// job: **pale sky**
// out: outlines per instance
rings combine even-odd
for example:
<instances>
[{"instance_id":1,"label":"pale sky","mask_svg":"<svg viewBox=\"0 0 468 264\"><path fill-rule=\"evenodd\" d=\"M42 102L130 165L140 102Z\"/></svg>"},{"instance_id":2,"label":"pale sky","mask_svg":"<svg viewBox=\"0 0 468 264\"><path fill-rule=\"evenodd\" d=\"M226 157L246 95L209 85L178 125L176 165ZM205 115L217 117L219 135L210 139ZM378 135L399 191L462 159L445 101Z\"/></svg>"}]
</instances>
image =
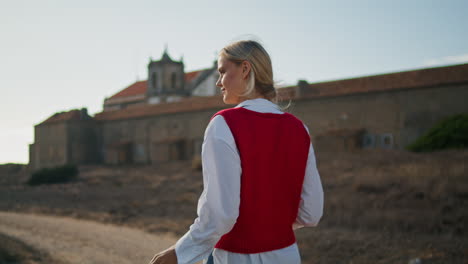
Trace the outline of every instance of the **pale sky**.
<instances>
[{"instance_id":1,"label":"pale sky","mask_svg":"<svg viewBox=\"0 0 468 264\"><path fill-rule=\"evenodd\" d=\"M183 55L186 72L211 67L216 58L216 52L231 41L248 38L260 40L272 57L275 79L280 85L295 84L300 78L312 82L341 79L468 62L468 1L464 0L392 0L317 1L311 0L269 1L186 1L134 0L130 1L72 0L18 0L12 1L0 0L0 85L2 102L0 106L1 127L0 134L0 163L14 162L27 163L29 159L28 145L33 143L33 127L56 112L86 107L91 115L102 111L103 100L139 79L146 79L148 58L159 59L167 43L170 57L179 60Z\"/></svg>"}]
</instances>

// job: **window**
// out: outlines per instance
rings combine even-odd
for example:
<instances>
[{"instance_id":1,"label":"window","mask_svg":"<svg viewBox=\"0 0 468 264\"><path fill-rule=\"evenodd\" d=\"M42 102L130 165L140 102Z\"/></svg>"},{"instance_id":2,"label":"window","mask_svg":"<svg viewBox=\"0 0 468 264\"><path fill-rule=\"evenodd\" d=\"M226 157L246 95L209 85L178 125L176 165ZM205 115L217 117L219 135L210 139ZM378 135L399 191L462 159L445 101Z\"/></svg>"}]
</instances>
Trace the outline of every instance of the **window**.
<instances>
[{"instance_id":1,"label":"window","mask_svg":"<svg viewBox=\"0 0 468 264\"><path fill-rule=\"evenodd\" d=\"M365 134L362 139L362 147L365 148L374 148L375 146L376 136L373 134L368 134L370 133L366 134Z\"/></svg>"},{"instance_id":2,"label":"window","mask_svg":"<svg viewBox=\"0 0 468 264\"><path fill-rule=\"evenodd\" d=\"M389 149L393 148L393 135L391 133L388 133L380 135L381 139L380 146L385 149Z\"/></svg>"},{"instance_id":3,"label":"window","mask_svg":"<svg viewBox=\"0 0 468 264\"><path fill-rule=\"evenodd\" d=\"M186 156L186 142L183 140L178 140L171 143L169 143L169 159L170 161L179 160L184 160Z\"/></svg>"}]
</instances>

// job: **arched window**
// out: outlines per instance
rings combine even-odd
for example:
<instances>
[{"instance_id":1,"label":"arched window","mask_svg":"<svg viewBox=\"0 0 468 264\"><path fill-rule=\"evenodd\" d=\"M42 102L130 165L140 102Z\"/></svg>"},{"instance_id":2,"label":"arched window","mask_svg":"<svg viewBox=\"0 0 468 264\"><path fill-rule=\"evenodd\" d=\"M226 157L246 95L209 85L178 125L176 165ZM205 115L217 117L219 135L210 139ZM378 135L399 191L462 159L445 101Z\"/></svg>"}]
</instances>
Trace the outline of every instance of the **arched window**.
<instances>
[{"instance_id":1,"label":"arched window","mask_svg":"<svg viewBox=\"0 0 468 264\"><path fill-rule=\"evenodd\" d=\"M152 73L152 76L151 81L152 87L156 89L157 83L157 75L156 73Z\"/></svg>"},{"instance_id":2,"label":"arched window","mask_svg":"<svg viewBox=\"0 0 468 264\"><path fill-rule=\"evenodd\" d=\"M177 76L175 72L173 72L171 76L171 85L172 89L175 89L176 87L176 78Z\"/></svg>"}]
</instances>

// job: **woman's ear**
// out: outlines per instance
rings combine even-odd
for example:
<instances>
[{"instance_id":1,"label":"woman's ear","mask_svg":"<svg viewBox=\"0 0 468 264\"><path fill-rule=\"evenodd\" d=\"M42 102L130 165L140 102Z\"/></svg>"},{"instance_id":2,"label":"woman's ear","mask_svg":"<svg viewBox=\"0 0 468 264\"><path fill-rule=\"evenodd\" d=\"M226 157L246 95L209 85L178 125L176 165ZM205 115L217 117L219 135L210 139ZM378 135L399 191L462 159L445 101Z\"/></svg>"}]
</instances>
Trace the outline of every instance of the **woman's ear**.
<instances>
[{"instance_id":1,"label":"woman's ear","mask_svg":"<svg viewBox=\"0 0 468 264\"><path fill-rule=\"evenodd\" d=\"M251 66L250 62L246 61L243 61L241 65L242 69L242 78L245 80L249 78L250 71L252 70L251 67Z\"/></svg>"}]
</instances>

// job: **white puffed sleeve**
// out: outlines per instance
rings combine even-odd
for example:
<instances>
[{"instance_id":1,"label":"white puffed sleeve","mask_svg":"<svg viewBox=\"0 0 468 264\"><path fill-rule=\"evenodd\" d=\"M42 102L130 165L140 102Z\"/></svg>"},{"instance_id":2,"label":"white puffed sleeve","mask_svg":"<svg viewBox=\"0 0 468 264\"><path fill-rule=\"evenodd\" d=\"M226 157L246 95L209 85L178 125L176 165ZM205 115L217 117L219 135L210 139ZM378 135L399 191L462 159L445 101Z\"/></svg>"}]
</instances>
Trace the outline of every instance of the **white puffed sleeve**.
<instances>
[{"instance_id":1,"label":"white puffed sleeve","mask_svg":"<svg viewBox=\"0 0 468 264\"><path fill-rule=\"evenodd\" d=\"M176 243L175 249L179 264L185 264L194 263L207 258L222 235L230 231L233 227L239 214L241 166L239 154L232 133L222 116L218 115L212 119L206 129L202 149L203 179L204 188L198 202L197 211L198 216L190 227L189 231Z\"/></svg>"},{"instance_id":2,"label":"white puffed sleeve","mask_svg":"<svg viewBox=\"0 0 468 264\"><path fill-rule=\"evenodd\" d=\"M295 229L303 227L316 226L323 214L324 196L323 189L319 173L317 167L315 155L312 143L312 141L309 148L309 153L307 162L305 175L298 214L295 222L293 225L293 229ZM307 133L309 131L306 126Z\"/></svg>"}]
</instances>

